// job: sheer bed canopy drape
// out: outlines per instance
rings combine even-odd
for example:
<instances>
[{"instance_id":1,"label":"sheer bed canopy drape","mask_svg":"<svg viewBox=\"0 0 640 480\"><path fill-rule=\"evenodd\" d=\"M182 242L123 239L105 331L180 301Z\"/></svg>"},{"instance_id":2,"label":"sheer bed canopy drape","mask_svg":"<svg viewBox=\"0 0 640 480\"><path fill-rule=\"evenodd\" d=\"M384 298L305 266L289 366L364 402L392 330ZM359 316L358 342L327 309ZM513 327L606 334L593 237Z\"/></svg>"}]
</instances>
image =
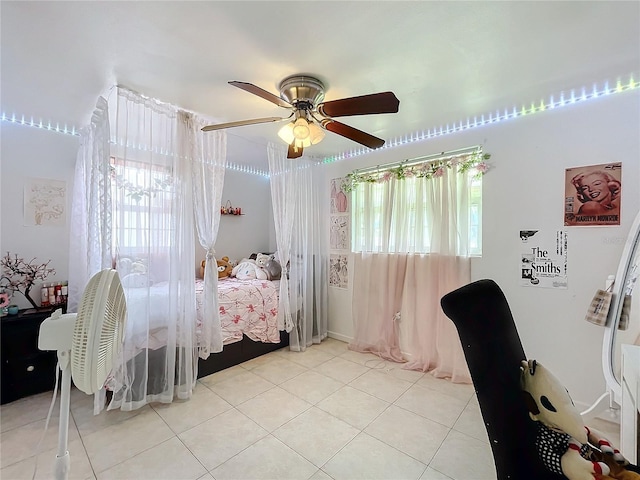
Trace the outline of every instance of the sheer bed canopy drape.
<instances>
[{"instance_id":1,"label":"sheer bed canopy drape","mask_svg":"<svg viewBox=\"0 0 640 480\"><path fill-rule=\"evenodd\" d=\"M328 264L326 238L328 230L328 194L324 179L324 171L321 164L305 156L292 160L286 158L287 149L278 145L268 144L268 154L272 199L278 256L283 267L283 273L281 281L278 320L290 335L290 350L303 351L312 344L319 343L327 336L328 320Z\"/></svg>"},{"instance_id":2,"label":"sheer bed canopy drape","mask_svg":"<svg viewBox=\"0 0 640 480\"><path fill-rule=\"evenodd\" d=\"M455 327L442 312L439 301L444 294L470 282L470 244L473 214L477 225L479 210L470 208L473 188L478 188L478 176L486 171L485 156L478 147L453 154L429 156L410 164L406 162L366 172L354 172L347 176L345 188L353 191L353 222L354 279L353 292L354 337L349 346L351 350L374 353L388 360L405 363L404 368L431 372L438 377L449 378L453 381L469 383L470 379L464 356ZM408 360L404 358L400 344L405 337Z\"/></svg>"},{"instance_id":3,"label":"sheer bed canopy drape","mask_svg":"<svg viewBox=\"0 0 640 480\"><path fill-rule=\"evenodd\" d=\"M123 354L109 381L114 396L108 408L134 409L153 401L170 402L175 398L190 398L197 376L197 358L222 349L216 290L203 301L208 313L201 325L196 325L194 269L195 261L195 231L208 253L207 259L214 262L213 251L220 215L219 208L226 161L226 138L224 132L204 135L199 129L204 123L197 115L119 87L111 91L110 102L100 101L90 127L83 131L76 169L76 182L73 201L72 239L86 238L85 231L93 232L94 241L89 241L76 251L73 241L71 247L70 284L82 291L91 275L103 268L115 266L119 273L127 299L128 315ZM204 280L215 288L218 276L208 274Z\"/></svg>"}]
</instances>

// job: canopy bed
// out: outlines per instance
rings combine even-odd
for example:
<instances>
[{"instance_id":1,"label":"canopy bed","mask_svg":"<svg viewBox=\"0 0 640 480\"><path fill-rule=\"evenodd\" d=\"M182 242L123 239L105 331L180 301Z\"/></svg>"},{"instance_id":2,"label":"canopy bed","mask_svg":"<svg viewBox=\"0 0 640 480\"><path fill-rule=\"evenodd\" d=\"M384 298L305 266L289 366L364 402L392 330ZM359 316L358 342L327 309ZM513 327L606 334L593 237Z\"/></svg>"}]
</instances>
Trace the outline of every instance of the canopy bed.
<instances>
[{"instance_id":1,"label":"canopy bed","mask_svg":"<svg viewBox=\"0 0 640 480\"><path fill-rule=\"evenodd\" d=\"M208 119L117 86L107 100L100 97L90 123L81 133L71 214L70 271L68 311L73 312L90 277L103 268L117 268L122 279L129 311L123 353L107 384L113 393L108 409L133 410L151 402L169 403L175 398L190 399L197 378L284 346L300 351L327 336L326 248L323 243L326 222L320 165L304 157L292 162L286 159L287 150L270 144L266 150L269 159L276 240L283 273L279 281L240 282L235 280L218 281L215 245L220 221L220 208L226 165L226 133L200 131ZM204 279L195 280L195 238L206 251ZM104 390L94 403L96 412L104 405Z\"/></svg>"}]
</instances>

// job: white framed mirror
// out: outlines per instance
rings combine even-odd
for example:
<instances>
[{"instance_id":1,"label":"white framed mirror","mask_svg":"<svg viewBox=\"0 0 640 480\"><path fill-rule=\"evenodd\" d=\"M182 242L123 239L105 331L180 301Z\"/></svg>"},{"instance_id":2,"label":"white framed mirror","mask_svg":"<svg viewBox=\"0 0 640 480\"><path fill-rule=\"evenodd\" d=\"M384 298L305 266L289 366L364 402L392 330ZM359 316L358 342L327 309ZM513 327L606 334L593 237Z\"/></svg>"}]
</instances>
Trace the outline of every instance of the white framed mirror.
<instances>
[{"instance_id":1,"label":"white framed mirror","mask_svg":"<svg viewBox=\"0 0 640 480\"><path fill-rule=\"evenodd\" d=\"M612 290L613 296L608 315L603 337L602 350L602 365L606 386L606 390L594 403L591 407L580 413L583 417L588 418L600 414L608 408L612 411L620 406L622 401L622 390L620 374L621 344L638 342L640 338L640 306L640 291L633 297L634 286L639 282L640 266L640 210L636 216L628 235L617 270ZM627 331L618 331L625 301L625 297L629 297L628 301L631 305L630 325ZM618 413L613 413L614 418Z\"/></svg>"},{"instance_id":2,"label":"white framed mirror","mask_svg":"<svg viewBox=\"0 0 640 480\"><path fill-rule=\"evenodd\" d=\"M611 400L620 405L622 396L620 375L619 371L621 352L620 347L621 343L630 343L636 340L640 328L637 324L638 312L633 313L632 303L638 305L633 296L634 288L638 282L640 271L640 212L638 212L630 230L621 258L615 278L612 302L610 307L603 339L602 362L603 370L607 386L611 393ZM625 297L627 297L627 306L631 307L630 324L627 331L619 331Z\"/></svg>"}]
</instances>

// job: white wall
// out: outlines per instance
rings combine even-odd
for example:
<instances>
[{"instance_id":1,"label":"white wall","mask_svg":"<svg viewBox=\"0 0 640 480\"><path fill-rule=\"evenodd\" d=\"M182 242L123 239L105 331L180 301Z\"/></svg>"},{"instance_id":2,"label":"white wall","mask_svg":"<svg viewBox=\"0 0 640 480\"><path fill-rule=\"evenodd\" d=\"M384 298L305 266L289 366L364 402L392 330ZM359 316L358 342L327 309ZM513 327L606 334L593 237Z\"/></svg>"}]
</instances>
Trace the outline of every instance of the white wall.
<instances>
[{"instance_id":1,"label":"white wall","mask_svg":"<svg viewBox=\"0 0 640 480\"><path fill-rule=\"evenodd\" d=\"M327 180L343 176L354 169L480 144L491 156L492 169L483 177L483 256L472 261L472 279L491 278L501 286L510 304L526 354L546 364L565 384L577 402L590 405L605 389L601 365L602 328L584 321L585 311L595 290L603 286L607 276L615 273L627 234L640 205L640 93L636 90L515 119L396 148L380 151L327 165ZM518 233L520 229L558 230L563 228L564 168L621 160L623 167L622 219L620 227L568 227L568 290L520 287L518 283L520 246ZM351 314L351 291L329 288L330 313L329 330L337 338L349 339L353 333ZM634 312L636 327L638 323L638 312Z\"/></svg>"},{"instance_id":2,"label":"white wall","mask_svg":"<svg viewBox=\"0 0 640 480\"><path fill-rule=\"evenodd\" d=\"M38 264L51 260L50 266L56 270L56 275L49 276L44 282L68 280L69 221L75 162L79 143L79 137L3 122L0 124L1 144L1 165L0 254L5 255L7 251L18 255L28 261L35 257ZM23 215L23 194L24 184L26 178L37 178L67 181L67 223L65 227L41 226L24 226ZM24 308L32 306L19 294L15 294L13 300L19 307ZM40 297L37 287L30 295L38 304Z\"/></svg>"},{"instance_id":3,"label":"white wall","mask_svg":"<svg viewBox=\"0 0 640 480\"><path fill-rule=\"evenodd\" d=\"M57 274L48 277L45 282L68 280L69 244L69 222L76 156L79 144L79 137L39 129L31 127L2 122L0 126L2 138L0 178L0 255L9 251L29 260L35 256L39 264L51 259L51 267L55 268ZM227 169L223 194L223 203L227 200L243 209L244 216L222 216L218 239L215 247L218 255L238 259L258 251L272 251L271 234L273 227L269 180L263 177ZM63 227L23 226L23 191L25 179L31 177L67 181L67 224ZM194 270L199 273L200 263L205 255L196 238L196 256ZM31 306L20 294L16 294L13 301L22 308ZM30 295L39 304L39 293L36 289Z\"/></svg>"},{"instance_id":4,"label":"white wall","mask_svg":"<svg viewBox=\"0 0 640 480\"><path fill-rule=\"evenodd\" d=\"M578 402L591 403L604 389L600 360L602 329L583 320L585 310L595 290L603 285L607 275L615 272L627 233L640 204L640 149L638 133L640 129L640 91L631 91L559 109L384 151L327 165L327 180L342 176L354 169L482 143L491 156L492 169L484 178L484 218L483 257L472 262L472 279L492 278L502 287L510 303L526 353L548 365L565 384ZM25 178L34 177L67 181L69 209L78 138L70 136L2 122L0 218L0 252L14 251L25 258L50 259L58 275L47 280L65 280L68 272L68 227L23 227L23 187ZM562 228L564 168L610 161L623 161L623 188L622 225L618 227L569 227L569 287L566 291L518 287L519 255L518 231L523 228L554 230ZM223 197L242 207L245 217L222 217L216 249L217 255L238 258L259 250L274 250L273 227L268 179L228 170ZM329 329L334 336L348 340L352 335L351 291L329 288ZM638 325L638 309L632 313Z\"/></svg>"},{"instance_id":5,"label":"white wall","mask_svg":"<svg viewBox=\"0 0 640 480\"><path fill-rule=\"evenodd\" d=\"M274 251L270 239L270 232L273 227L273 215L271 207L271 197L269 179L258 175L250 174L228 169L225 173L225 180L222 198L223 206L229 200L234 207L241 207L243 215L239 216L231 215L221 215L219 231L215 247L217 259L227 255L233 261L237 261L244 257L249 257L252 253ZM201 261L205 258L206 252L200 245L196 237L196 266L199 272Z\"/></svg>"}]
</instances>

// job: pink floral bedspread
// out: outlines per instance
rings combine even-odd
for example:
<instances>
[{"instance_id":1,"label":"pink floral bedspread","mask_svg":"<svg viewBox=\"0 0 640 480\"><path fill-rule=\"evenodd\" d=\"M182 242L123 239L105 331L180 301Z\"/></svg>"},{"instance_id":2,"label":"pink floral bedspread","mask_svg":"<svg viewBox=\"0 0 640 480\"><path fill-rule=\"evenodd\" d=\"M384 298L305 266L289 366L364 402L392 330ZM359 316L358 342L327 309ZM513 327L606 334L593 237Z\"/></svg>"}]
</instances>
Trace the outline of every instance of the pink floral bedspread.
<instances>
[{"instance_id":1,"label":"pink floral bedspread","mask_svg":"<svg viewBox=\"0 0 640 480\"><path fill-rule=\"evenodd\" d=\"M224 345L241 340L244 334L254 341L266 343L280 343L280 335L277 327L278 295L277 283L266 280L243 280L229 277L218 281L218 295L220 316ZM196 279L196 300L198 325L202 325L202 305L204 280Z\"/></svg>"}]
</instances>

